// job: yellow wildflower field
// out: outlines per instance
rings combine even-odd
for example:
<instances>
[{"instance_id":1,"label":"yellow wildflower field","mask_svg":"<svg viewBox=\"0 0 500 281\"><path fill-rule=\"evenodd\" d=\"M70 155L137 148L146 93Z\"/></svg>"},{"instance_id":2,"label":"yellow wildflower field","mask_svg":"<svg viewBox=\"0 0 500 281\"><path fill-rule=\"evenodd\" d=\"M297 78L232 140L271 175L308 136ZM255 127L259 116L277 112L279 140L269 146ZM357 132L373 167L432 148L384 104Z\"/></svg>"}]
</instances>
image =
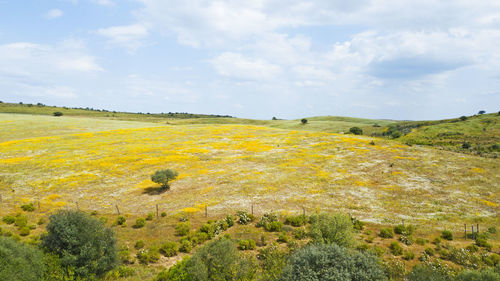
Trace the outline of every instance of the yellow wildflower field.
<instances>
[{"instance_id":1,"label":"yellow wildflower field","mask_svg":"<svg viewBox=\"0 0 500 281\"><path fill-rule=\"evenodd\" d=\"M29 138L30 126L37 126L37 122L28 122L4 115L2 120L13 120L9 126L14 129L17 122L24 132L16 135L3 128L0 132L0 191L2 197L1 214L11 212L24 202L39 202L41 210L45 212L60 208L79 208L87 210L97 210L101 213L115 213L116 204L122 213L141 214L154 211L157 203L161 210L171 214L181 212L204 213L206 206L210 215L221 215L240 210L250 211L252 203L257 214L272 211L290 213L342 210L364 220L385 223L407 220L457 224L477 220L498 224L500 200L500 176L498 159L490 159L421 147L401 145L391 141L360 136L276 129L263 126L237 125L162 125L136 122L115 125L94 123L95 119L71 118L77 124L92 123L92 129L79 128L61 133L59 119L47 117L44 134L35 133ZM171 183L171 190L161 193L149 177L155 170L168 168L178 172L180 177ZM50 135L51 127L57 134Z\"/></svg>"}]
</instances>

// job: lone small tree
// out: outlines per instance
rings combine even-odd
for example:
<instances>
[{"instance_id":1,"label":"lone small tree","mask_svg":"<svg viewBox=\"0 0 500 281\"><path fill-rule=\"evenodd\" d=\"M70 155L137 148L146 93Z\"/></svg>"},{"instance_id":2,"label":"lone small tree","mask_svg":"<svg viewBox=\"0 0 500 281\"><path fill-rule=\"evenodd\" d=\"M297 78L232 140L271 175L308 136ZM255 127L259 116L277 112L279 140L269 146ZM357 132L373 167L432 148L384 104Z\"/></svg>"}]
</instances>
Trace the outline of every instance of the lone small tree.
<instances>
[{"instance_id":1,"label":"lone small tree","mask_svg":"<svg viewBox=\"0 0 500 281\"><path fill-rule=\"evenodd\" d=\"M174 180L178 175L178 173L170 169L166 169L164 170L159 170L154 173L151 177L151 180L156 183L161 184L161 188L164 190L169 190L170 188L169 182L170 180Z\"/></svg>"},{"instance_id":2,"label":"lone small tree","mask_svg":"<svg viewBox=\"0 0 500 281\"><path fill-rule=\"evenodd\" d=\"M480 115L487 113L485 112L487 111L481 110L477 113Z\"/></svg>"},{"instance_id":3,"label":"lone small tree","mask_svg":"<svg viewBox=\"0 0 500 281\"><path fill-rule=\"evenodd\" d=\"M361 128L357 127L352 127L349 129L350 133L352 133L356 135L360 135L364 133L363 132Z\"/></svg>"},{"instance_id":4,"label":"lone small tree","mask_svg":"<svg viewBox=\"0 0 500 281\"><path fill-rule=\"evenodd\" d=\"M308 120L304 118L302 120L301 118L301 123L304 124L308 123Z\"/></svg>"}]
</instances>

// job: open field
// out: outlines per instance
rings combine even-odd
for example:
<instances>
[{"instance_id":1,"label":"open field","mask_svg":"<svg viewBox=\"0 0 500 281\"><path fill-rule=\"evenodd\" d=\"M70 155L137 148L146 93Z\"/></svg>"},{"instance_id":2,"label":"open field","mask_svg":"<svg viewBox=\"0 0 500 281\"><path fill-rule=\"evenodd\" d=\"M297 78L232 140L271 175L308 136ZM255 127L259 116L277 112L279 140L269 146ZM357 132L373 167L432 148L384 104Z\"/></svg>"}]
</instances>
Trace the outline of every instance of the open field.
<instances>
[{"instance_id":1,"label":"open field","mask_svg":"<svg viewBox=\"0 0 500 281\"><path fill-rule=\"evenodd\" d=\"M42 122L28 123L29 116L2 114L0 122L10 125L0 134L0 190L3 200L3 213L25 202L39 201L42 209L51 210L59 207L76 207L113 214L116 204L125 212L133 214L151 212L157 203L168 212L202 212L206 204L212 214L223 214L240 209L248 210L253 202L258 213L269 211L299 212L304 208L309 212L336 210L348 212L364 220L382 223L398 221L402 218L439 225L458 224L479 219L486 222L497 224L500 201L498 160L465 155L419 147L411 147L386 140L326 133L276 129L262 126L238 125L213 125L153 126L149 123L139 123L78 118L31 117ZM181 174L168 192L158 194L156 185L148 179L156 169L172 168ZM55 136L44 134L55 130Z\"/></svg>"}]
</instances>

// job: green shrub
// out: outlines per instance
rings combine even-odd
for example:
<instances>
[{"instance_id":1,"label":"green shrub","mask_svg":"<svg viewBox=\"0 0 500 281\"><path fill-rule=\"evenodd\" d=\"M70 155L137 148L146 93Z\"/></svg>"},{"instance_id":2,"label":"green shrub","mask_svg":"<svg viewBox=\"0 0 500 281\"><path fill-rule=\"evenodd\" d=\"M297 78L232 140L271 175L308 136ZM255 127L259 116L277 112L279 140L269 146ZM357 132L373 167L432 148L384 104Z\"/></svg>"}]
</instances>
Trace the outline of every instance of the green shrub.
<instances>
[{"instance_id":1,"label":"green shrub","mask_svg":"<svg viewBox=\"0 0 500 281\"><path fill-rule=\"evenodd\" d=\"M311 216L310 220L311 222L310 231L310 235L315 242L330 244L330 243L334 243L340 246L349 246L353 244L354 238L354 232L352 223L350 217L344 214L337 213L335 214L323 214Z\"/></svg>"},{"instance_id":2,"label":"green shrub","mask_svg":"<svg viewBox=\"0 0 500 281\"><path fill-rule=\"evenodd\" d=\"M280 281L301 281L305 280L316 281L325 280L348 281L354 280L359 281L368 281L387 280L382 268L374 257L366 253L361 253L356 251L352 251L334 244L326 245L317 244L304 247L296 251L291 257L287 265L283 270Z\"/></svg>"},{"instance_id":3,"label":"green shrub","mask_svg":"<svg viewBox=\"0 0 500 281\"><path fill-rule=\"evenodd\" d=\"M413 225L409 225L407 226L400 224L401 225L396 225L394 228L394 233L398 234L403 235L411 236L414 232L415 228Z\"/></svg>"},{"instance_id":4,"label":"green shrub","mask_svg":"<svg viewBox=\"0 0 500 281\"><path fill-rule=\"evenodd\" d=\"M153 280L154 281L189 281L189 273L187 270L186 266L188 262L191 258L189 256L185 256L181 261L179 261L168 269L168 270L161 271Z\"/></svg>"},{"instance_id":5,"label":"green shrub","mask_svg":"<svg viewBox=\"0 0 500 281\"><path fill-rule=\"evenodd\" d=\"M160 248L160 252L165 256L168 257L172 257L176 255L177 255L178 250L178 246L176 242L171 241L167 241L169 242L165 242Z\"/></svg>"},{"instance_id":6,"label":"green shrub","mask_svg":"<svg viewBox=\"0 0 500 281\"><path fill-rule=\"evenodd\" d=\"M351 127L349 130L350 133L357 135L361 135L363 134L363 130L361 128L357 127Z\"/></svg>"},{"instance_id":7,"label":"green shrub","mask_svg":"<svg viewBox=\"0 0 500 281\"><path fill-rule=\"evenodd\" d=\"M188 240L181 240L180 243L179 251L182 252L186 253L190 253L193 247L192 242Z\"/></svg>"},{"instance_id":8,"label":"green shrub","mask_svg":"<svg viewBox=\"0 0 500 281\"><path fill-rule=\"evenodd\" d=\"M444 230L443 232L442 230L441 238L446 239L444 240L449 240L449 241L453 240L453 236L452 232L448 230Z\"/></svg>"},{"instance_id":9,"label":"green shrub","mask_svg":"<svg viewBox=\"0 0 500 281\"><path fill-rule=\"evenodd\" d=\"M153 263L157 262L160 258L160 256L159 249L155 247L151 247L151 248L147 250L141 249L137 254L137 260L142 264L146 264Z\"/></svg>"},{"instance_id":10,"label":"green shrub","mask_svg":"<svg viewBox=\"0 0 500 281\"><path fill-rule=\"evenodd\" d=\"M487 231L492 234L496 234L497 232L497 231L496 227L492 226L493 227L489 227Z\"/></svg>"},{"instance_id":11,"label":"green shrub","mask_svg":"<svg viewBox=\"0 0 500 281\"><path fill-rule=\"evenodd\" d=\"M102 276L107 272L115 267L117 263L116 241L114 237L114 233L93 217L79 211L60 211L50 217L50 221L47 227L47 234L41 237L41 246L48 251L58 255L61 259L62 266L74 270L75 276L86 277L93 275Z\"/></svg>"},{"instance_id":12,"label":"green shrub","mask_svg":"<svg viewBox=\"0 0 500 281\"><path fill-rule=\"evenodd\" d=\"M492 270L488 269L484 270L466 270L461 272L456 278L457 281L500 281L500 274L497 273Z\"/></svg>"},{"instance_id":13,"label":"green shrub","mask_svg":"<svg viewBox=\"0 0 500 281\"><path fill-rule=\"evenodd\" d=\"M119 225L124 225L126 221L126 217L122 216L119 216L116 221L116 224Z\"/></svg>"},{"instance_id":14,"label":"green shrub","mask_svg":"<svg viewBox=\"0 0 500 281\"><path fill-rule=\"evenodd\" d=\"M131 267L125 266L120 266L116 269L118 273L118 277L123 278L130 277L135 275L135 269Z\"/></svg>"},{"instance_id":15,"label":"green shrub","mask_svg":"<svg viewBox=\"0 0 500 281\"><path fill-rule=\"evenodd\" d=\"M64 115L63 114L63 113L59 111L55 111L57 112L53 112L53 116L59 117Z\"/></svg>"},{"instance_id":16,"label":"green shrub","mask_svg":"<svg viewBox=\"0 0 500 281\"><path fill-rule=\"evenodd\" d=\"M441 238L437 237L433 240L433 242L432 243L436 245L440 245L441 241Z\"/></svg>"},{"instance_id":17,"label":"green shrub","mask_svg":"<svg viewBox=\"0 0 500 281\"><path fill-rule=\"evenodd\" d=\"M132 227L137 229L140 228L144 227L146 223L146 222L144 218L137 218L134 225Z\"/></svg>"},{"instance_id":18,"label":"green shrub","mask_svg":"<svg viewBox=\"0 0 500 281\"><path fill-rule=\"evenodd\" d=\"M234 226L234 220L232 216L228 216L222 220L227 223L228 227L230 227Z\"/></svg>"},{"instance_id":19,"label":"green shrub","mask_svg":"<svg viewBox=\"0 0 500 281\"><path fill-rule=\"evenodd\" d=\"M182 236L187 235L190 231L190 223L188 222L179 222L175 228L175 232L177 236Z\"/></svg>"},{"instance_id":20,"label":"green shrub","mask_svg":"<svg viewBox=\"0 0 500 281\"><path fill-rule=\"evenodd\" d=\"M435 252L433 248L428 247L428 249L427 247L424 251L427 255L432 256L436 253Z\"/></svg>"},{"instance_id":21,"label":"green shrub","mask_svg":"<svg viewBox=\"0 0 500 281\"><path fill-rule=\"evenodd\" d=\"M359 231L363 230L364 226L365 223L355 218L352 218L353 228L358 231Z\"/></svg>"},{"instance_id":22,"label":"green shrub","mask_svg":"<svg viewBox=\"0 0 500 281\"><path fill-rule=\"evenodd\" d=\"M382 228L380 231L379 236L383 238L392 238L394 237L394 233L392 229L390 228Z\"/></svg>"},{"instance_id":23,"label":"green shrub","mask_svg":"<svg viewBox=\"0 0 500 281\"><path fill-rule=\"evenodd\" d=\"M0 280L10 281L19 280L33 281L42 280L44 271L43 255L40 250L30 245L27 245L17 242L11 238L4 237L0 237Z\"/></svg>"},{"instance_id":24,"label":"green shrub","mask_svg":"<svg viewBox=\"0 0 500 281\"><path fill-rule=\"evenodd\" d=\"M415 258L415 254L414 253L410 251L407 251L403 253L403 259L410 261L408 260L413 260Z\"/></svg>"},{"instance_id":25,"label":"green shrub","mask_svg":"<svg viewBox=\"0 0 500 281\"><path fill-rule=\"evenodd\" d=\"M144 247L145 246L145 242L143 240L139 240L135 243L134 248L136 249L140 249Z\"/></svg>"},{"instance_id":26,"label":"green shrub","mask_svg":"<svg viewBox=\"0 0 500 281\"><path fill-rule=\"evenodd\" d=\"M251 222L252 220L251 216L246 212L244 211L238 211L236 215L237 215L238 219L238 223L242 225L245 225Z\"/></svg>"},{"instance_id":27,"label":"green shrub","mask_svg":"<svg viewBox=\"0 0 500 281\"><path fill-rule=\"evenodd\" d=\"M118 258L121 263L126 264L132 264L133 262L133 261L130 254L129 248L126 246L122 246L118 251Z\"/></svg>"},{"instance_id":28,"label":"green shrub","mask_svg":"<svg viewBox=\"0 0 500 281\"><path fill-rule=\"evenodd\" d=\"M153 220L154 216L154 214L152 213L148 213L146 217L146 220L151 221Z\"/></svg>"},{"instance_id":29,"label":"green shrub","mask_svg":"<svg viewBox=\"0 0 500 281\"><path fill-rule=\"evenodd\" d=\"M305 239L307 237L307 233L305 229L303 228L297 228L299 229L295 229L293 233L294 234L294 238L300 240Z\"/></svg>"},{"instance_id":30,"label":"green shrub","mask_svg":"<svg viewBox=\"0 0 500 281\"><path fill-rule=\"evenodd\" d=\"M45 219L43 217L39 219L37 223L39 225L43 225L45 223Z\"/></svg>"},{"instance_id":31,"label":"green shrub","mask_svg":"<svg viewBox=\"0 0 500 281\"><path fill-rule=\"evenodd\" d=\"M6 223L7 224L13 224L15 222L16 218L14 216L8 215L6 217L5 215L2 219L2 221Z\"/></svg>"},{"instance_id":32,"label":"green shrub","mask_svg":"<svg viewBox=\"0 0 500 281\"><path fill-rule=\"evenodd\" d=\"M299 227L305 225L307 222L307 217L303 215L300 215L296 216L290 216L286 217L285 222L285 224L294 226L295 227Z\"/></svg>"},{"instance_id":33,"label":"green shrub","mask_svg":"<svg viewBox=\"0 0 500 281\"><path fill-rule=\"evenodd\" d=\"M483 257L483 260L486 265L491 266L495 266L499 265L499 270L500 268L500 255L495 253L491 253L490 255ZM499 272L500 274L500 271Z\"/></svg>"},{"instance_id":34,"label":"green shrub","mask_svg":"<svg viewBox=\"0 0 500 281\"><path fill-rule=\"evenodd\" d=\"M166 217L167 213L166 212L162 212L161 215L161 217Z\"/></svg>"},{"instance_id":35,"label":"green shrub","mask_svg":"<svg viewBox=\"0 0 500 281\"><path fill-rule=\"evenodd\" d=\"M427 239L421 238L420 237L416 239L416 243L419 245L423 246L424 245L429 241L425 240Z\"/></svg>"},{"instance_id":36,"label":"green shrub","mask_svg":"<svg viewBox=\"0 0 500 281\"><path fill-rule=\"evenodd\" d=\"M272 221L274 222L267 223L264 227L265 230L272 232L277 232L281 231L283 227L283 223L278 221Z\"/></svg>"},{"instance_id":37,"label":"green shrub","mask_svg":"<svg viewBox=\"0 0 500 281\"><path fill-rule=\"evenodd\" d=\"M287 243L288 241L288 235L287 237L286 233L280 233L280 235L278 237L277 242L282 243Z\"/></svg>"},{"instance_id":38,"label":"green shrub","mask_svg":"<svg viewBox=\"0 0 500 281\"><path fill-rule=\"evenodd\" d=\"M261 266L262 272L261 271L262 279L260 280L266 280L270 281L274 280L278 280L281 273L286 264L287 258L288 256L286 252L280 249L278 245L274 244L267 247L259 250L257 257L259 261Z\"/></svg>"},{"instance_id":39,"label":"green shrub","mask_svg":"<svg viewBox=\"0 0 500 281\"><path fill-rule=\"evenodd\" d=\"M403 252L403 250L401 246L398 242L394 241L392 243L391 241L390 247L389 247L393 255L398 256L402 254Z\"/></svg>"},{"instance_id":40,"label":"green shrub","mask_svg":"<svg viewBox=\"0 0 500 281\"><path fill-rule=\"evenodd\" d=\"M21 207L23 211L32 212L35 210L33 203L28 203L30 204L25 204L21 206Z\"/></svg>"},{"instance_id":41,"label":"green shrub","mask_svg":"<svg viewBox=\"0 0 500 281\"><path fill-rule=\"evenodd\" d=\"M408 281L453 281L454 279L452 274L448 268L439 263L434 264L421 264L417 265L409 272L408 277Z\"/></svg>"},{"instance_id":42,"label":"green shrub","mask_svg":"<svg viewBox=\"0 0 500 281\"><path fill-rule=\"evenodd\" d=\"M406 245L412 245L414 240L412 236L402 235L397 239L401 242Z\"/></svg>"},{"instance_id":43,"label":"green shrub","mask_svg":"<svg viewBox=\"0 0 500 281\"><path fill-rule=\"evenodd\" d=\"M19 228L20 234L22 236L26 236L30 234L30 228L26 226L22 226L24 227Z\"/></svg>"},{"instance_id":44,"label":"green shrub","mask_svg":"<svg viewBox=\"0 0 500 281\"><path fill-rule=\"evenodd\" d=\"M301 123L305 125L306 124L308 123L308 120L304 118L302 120L301 118Z\"/></svg>"},{"instance_id":45,"label":"green shrub","mask_svg":"<svg viewBox=\"0 0 500 281\"><path fill-rule=\"evenodd\" d=\"M256 248L256 244L254 240L252 239L248 239L250 240L240 240L238 243L238 249L243 250L254 250Z\"/></svg>"}]
</instances>

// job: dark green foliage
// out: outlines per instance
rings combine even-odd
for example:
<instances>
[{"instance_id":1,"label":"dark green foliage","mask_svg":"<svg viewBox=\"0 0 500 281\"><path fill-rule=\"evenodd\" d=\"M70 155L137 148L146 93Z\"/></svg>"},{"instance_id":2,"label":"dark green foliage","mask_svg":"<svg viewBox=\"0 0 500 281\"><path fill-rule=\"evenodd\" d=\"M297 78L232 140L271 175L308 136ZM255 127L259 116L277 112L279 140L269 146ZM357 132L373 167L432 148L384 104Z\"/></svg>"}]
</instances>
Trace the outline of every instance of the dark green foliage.
<instances>
[{"instance_id":1,"label":"dark green foliage","mask_svg":"<svg viewBox=\"0 0 500 281\"><path fill-rule=\"evenodd\" d=\"M359 231L363 230L364 226L364 222L361 221L353 217L351 219L353 226L354 229L358 231Z\"/></svg>"},{"instance_id":2,"label":"dark green foliage","mask_svg":"<svg viewBox=\"0 0 500 281\"><path fill-rule=\"evenodd\" d=\"M436 253L435 252L433 248L428 247L428 249L427 247L424 251L427 255L432 256Z\"/></svg>"},{"instance_id":3,"label":"dark green foliage","mask_svg":"<svg viewBox=\"0 0 500 281\"><path fill-rule=\"evenodd\" d=\"M6 223L7 224L13 224L15 222L16 218L14 216L8 215L6 217L5 215L2 219L2 221Z\"/></svg>"},{"instance_id":4,"label":"dark green foliage","mask_svg":"<svg viewBox=\"0 0 500 281\"><path fill-rule=\"evenodd\" d=\"M500 281L500 274L495 273L493 270L484 270L480 271L476 270L466 270L462 272L456 277L456 281Z\"/></svg>"},{"instance_id":5,"label":"dark green foliage","mask_svg":"<svg viewBox=\"0 0 500 281\"><path fill-rule=\"evenodd\" d=\"M443 232L442 230L441 238L446 239L444 240L449 240L449 241L453 240L453 236L452 232L448 230L444 230Z\"/></svg>"},{"instance_id":6,"label":"dark green foliage","mask_svg":"<svg viewBox=\"0 0 500 281\"><path fill-rule=\"evenodd\" d=\"M33 203L28 203L30 204L25 204L21 206L21 209L28 212L33 212L35 209Z\"/></svg>"},{"instance_id":7,"label":"dark green foliage","mask_svg":"<svg viewBox=\"0 0 500 281\"><path fill-rule=\"evenodd\" d=\"M134 248L136 249L140 249L144 247L145 246L145 242L143 240L139 240L135 243Z\"/></svg>"},{"instance_id":8,"label":"dark green foliage","mask_svg":"<svg viewBox=\"0 0 500 281\"><path fill-rule=\"evenodd\" d=\"M137 218L134 225L131 227L138 229L136 228L141 228L145 226L146 222L144 218Z\"/></svg>"},{"instance_id":9,"label":"dark green foliage","mask_svg":"<svg viewBox=\"0 0 500 281\"><path fill-rule=\"evenodd\" d=\"M143 249L142 248L139 252L138 250L137 257L138 261L142 264L146 264L153 263L157 262L160 258L160 256L159 249L155 247L151 247L151 248L147 250Z\"/></svg>"},{"instance_id":10,"label":"dark green foliage","mask_svg":"<svg viewBox=\"0 0 500 281\"><path fill-rule=\"evenodd\" d=\"M454 279L449 269L440 264L421 264L414 266L408 275L408 280L411 281L450 281L454 280Z\"/></svg>"},{"instance_id":11,"label":"dark green foliage","mask_svg":"<svg viewBox=\"0 0 500 281\"><path fill-rule=\"evenodd\" d=\"M287 243L289 241L288 238L287 234L285 233L280 233L280 235L278 237L277 242L282 243Z\"/></svg>"},{"instance_id":12,"label":"dark green foliage","mask_svg":"<svg viewBox=\"0 0 500 281\"><path fill-rule=\"evenodd\" d=\"M415 254L413 252L409 251L405 252L404 251L403 258L403 259L408 260L413 260L415 258Z\"/></svg>"},{"instance_id":13,"label":"dark green foliage","mask_svg":"<svg viewBox=\"0 0 500 281\"><path fill-rule=\"evenodd\" d=\"M307 233L305 229L303 228L298 228L293 231L294 238L300 240L301 240L307 237Z\"/></svg>"},{"instance_id":14,"label":"dark green foliage","mask_svg":"<svg viewBox=\"0 0 500 281\"><path fill-rule=\"evenodd\" d=\"M304 118L302 119L301 120L302 125L303 124L307 124L308 122L308 120Z\"/></svg>"},{"instance_id":15,"label":"dark green foliage","mask_svg":"<svg viewBox=\"0 0 500 281\"><path fill-rule=\"evenodd\" d=\"M166 169L164 170L159 170L154 173L151 177L151 180L156 183L160 184L163 190L167 190L170 189L169 181L175 179L178 175L178 173L170 169Z\"/></svg>"},{"instance_id":16,"label":"dark green foliage","mask_svg":"<svg viewBox=\"0 0 500 281\"><path fill-rule=\"evenodd\" d=\"M285 220L285 224L295 226L293 227L298 227L302 226L306 224L308 220L306 216L302 215L297 215L299 216L288 216Z\"/></svg>"},{"instance_id":17,"label":"dark green foliage","mask_svg":"<svg viewBox=\"0 0 500 281\"><path fill-rule=\"evenodd\" d=\"M247 212L243 211L238 211L236 215L238 216L238 223L242 225L245 225L251 222L252 221L252 217Z\"/></svg>"},{"instance_id":18,"label":"dark green foliage","mask_svg":"<svg viewBox=\"0 0 500 281\"><path fill-rule=\"evenodd\" d=\"M260 250L257 256L260 265L262 270L261 274L262 280L270 281L274 281L278 280L281 273L283 269L286 265L287 258L288 256L286 252L279 249L277 245L274 244L270 246Z\"/></svg>"},{"instance_id":19,"label":"dark green foliage","mask_svg":"<svg viewBox=\"0 0 500 281\"><path fill-rule=\"evenodd\" d=\"M162 246L160 248L160 253L167 257L172 257L176 255L177 255L178 250L178 246L176 242L170 241L163 243Z\"/></svg>"},{"instance_id":20,"label":"dark green foliage","mask_svg":"<svg viewBox=\"0 0 500 281\"><path fill-rule=\"evenodd\" d=\"M351 220L347 215L339 213L333 214L323 214L311 216L310 221L311 221L310 232L311 236L315 242L330 244L330 243L334 243L340 246L350 246L353 244L354 234L353 226Z\"/></svg>"},{"instance_id":21,"label":"dark green foliage","mask_svg":"<svg viewBox=\"0 0 500 281\"><path fill-rule=\"evenodd\" d=\"M63 267L73 268L76 275L82 277L89 277L93 275L101 276L116 266L117 262L117 254L115 246L116 242L113 232L107 228L99 221L82 212L76 211L61 211L50 217L50 221L47 227L47 234L42 237L41 242L42 248L59 256Z\"/></svg>"},{"instance_id":22,"label":"dark green foliage","mask_svg":"<svg viewBox=\"0 0 500 281\"><path fill-rule=\"evenodd\" d=\"M394 233L392 229L390 228L382 228L380 231L379 236L383 238L392 238L394 237Z\"/></svg>"},{"instance_id":23,"label":"dark green foliage","mask_svg":"<svg viewBox=\"0 0 500 281\"><path fill-rule=\"evenodd\" d=\"M416 239L416 243L419 245L423 245L422 246L426 244L428 241L426 239L422 238L420 238L420 237Z\"/></svg>"},{"instance_id":24,"label":"dark green foliage","mask_svg":"<svg viewBox=\"0 0 500 281\"><path fill-rule=\"evenodd\" d=\"M57 112L53 112L53 116L60 117L58 116L63 116L63 113L59 111L55 111Z\"/></svg>"},{"instance_id":25,"label":"dark green foliage","mask_svg":"<svg viewBox=\"0 0 500 281\"><path fill-rule=\"evenodd\" d=\"M362 129L358 127L351 127L349 130L350 133L357 135L362 135L363 133Z\"/></svg>"},{"instance_id":26,"label":"dark green foliage","mask_svg":"<svg viewBox=\"0 0 500 281\"><path fill-rule=\"evenodd\" d=\"M148 213L146 217L146 220L150 221L153 220L154 216L154 214L152 213Z\"/></svg>"},{"instance_id":27,"label":"dark green foliage","mask_svg":"<svg viewBox=\"0 0 500 281\"><path fill-rule=\"evenodd\" d=\"M462 148L465 149L469 149L471 146L472 145L468 142L464 142L462 145Z\"/></svg>"},{"instance_id":28,"label":"dark green foliage","mask_svg":"<svg viewBox=\"0 0 500 281\"><path fill-rule=\"evenodd\" d=\"M240 257L237 250L232 242L227 239L219 239L211 242L197 251L187 262L185 268L185 272L187 272L187 280L197 281L214 280L252 280L255 276L255 263L250 259L245 259Z\"/></svg>"},{"instance_id":29,"label":"dark green foliage","mask_svg":"<svg viewBox=\"0 0 500 281\"><path fill-rule=\"evenodd\" d=\"M394 233L402 235L406 235L409 236L413 235L414 231L415 231L415 227L412 225L407 225L399 224L401 225L396 225L394 228Z\"/></svg>"},{"instance_id":30,"label":"dark green foliage","mask_svg":"<svg viewBox=\"0 0 500 281\"><path fill-rule=\"evenodd\" d=\"M161 215L161 217L166 217L167 213L166 215L166 212L162 212Z\"/></svg>"},{"instance_id":31,"label":"dark green foliage","mask_svg":"<svg viewBox=\"0 0 500 281\"><path fill-rule=\"evenodd\" d=\"M185 240L181 240L180 243L179 251L186 253L190 253L193 247L193 245L191 241L184 239Z\"/></svg>"},{"instance_id":32,"label":"dark green foliage","mask_svg":"<svg viewBox=\"0 0 500 281\"><path fill-rule=\"evenodd\" d=\"M188 272L186 268L187 265L190 258L189 256L185 256L182 260L171 267L166 271L161 272L155 277L154 281L188 281Z\"/></svg>"},{"instance_id":33,"label":"dark green foliage","mask_svg":"<svg viewBox=\"0 0 500 281\"><path fill-rule=\"evenodd\" d=\"M403 250L401 246L398 242L394 241L392 243L391 241L390 247L391 253L396 256L398 256L402 254L403 252Z\"/></svg>"},{"instance_id":34,"label":"dark green foliage","mask_svg":"<svg viewBox=\"0 0 500 281\"><path fill-rule=\"evenodd\" d=\"M175 228L175 232L177 236L182 236L187 235L190 231L190 223L188 222L179 222Z\"/></svg>"},{"instance_id":35,"label":"dark green foliage","mask_svg":"<svg viewBox=\"0 0 500 281\"><path fill-rule=\"evenodd\" d=\"M462 121L466 121L468 118L465 116L461 116L459 119Z\"/></svg>"},{"instance_id":36,"label":"dark green foliage","mask_svg":"<svg viewBox=\"0 0 500 281\"><path fill-rule=\"evenodd\" d=\"M227 223L228 227L230 227L234 226L234 220L232 216L228 216L224 219L222 220Z\"/></svg>"},{"instance_id":37,"label":"dark green foliage","mask_svg":"<svg viewBox=\"0 0 500 281\"><path fill-rule=\"evenodd\" d=\"M241 250L254 250L256 248L256 244L254 240L252 239L248 239L250 240L240 240L238 244L238 249Z\"/></svg>"},{"instance_id":38,"label":"dark green foliage","mask_svg":"<svg viewBox=\"0 0 500 281\"><path fill-rule=\"evenodd\" d=\"M26 236L30 234L30 228L26 226L19 228L20 234L22 236Z\"/></svg>"},{"instance_id":39,"label":"dark green foliage","mask_svg":"<svg viewBox=\"0 0 500 281\"><path fill-rule=\"evenodd\" d=\"M288 264L284 269L280 279L282 281L300 281L304 280L313 281L349 281L347 280L366 281L387 280L383 271L375 258L368 254L350 250L336 245L323 245L318 244L304 247L297 251L292 255Z\"/></svg>"},{"instance_id":40,"label":"dark green foliage","mask_svg":"<svg viewBox=\"0 0 500 281\"><path fill-rule=\"evenodd\" d=\"M118 258L121 263L125 264L129 264L133 263L128 246L122 246L118 251Z\"/></svg>"},{"instance_id":41,"label":"dark green foliage","mask_svg":"<svg viewBox=\"0 0 500 281\"><path fill-rule=\"evenodd\" d=\"M495 253L493 253L485 257L483 257L483 259L484 263L489 266L499 266L499 270L500 268L500 255Z\"/></svg>"},{"instance_id":42,"label":"dark green foliage","mask_svg":"<svg viewBox=\"0 0 500 281\"><path fill-rule=\"evenodd\" d=\"M119 216L117 219L116 224L119 225L124 225L126 221L126 217L122 216Z\"/></svg>"},{"instance_id":43,"label":"dark green foliage","mask_svg":"<svg viewBox=\"0 0 500 281\"><path fill-rule=\"evenodd\" d=\"M12 239L13 238L0 237L0 280L31 281L36 281L41 280L44 272L43 255L38 249L32 246L23 244Z\"/></svg>"},{"instance_id":44,"label":"dark green foliage","mask_svg":"<svg viewBox=\"0 0 500 281\"><path fill-rule=\"evenodd\" d=\"M485 112L487 111L481 110L477 113L480 115L487 113Z\"/></svg>"},{"instance_id":45,"label":"dark green foliage","mask_svg":"<svg viewBox=\"0 0 500 281\"><path fill-rule=\"evenodd\" d=\"M26 226L27 225L27 221L28 221L26 216L21 215L17 215L15 219L14 225L15 224L18 228L22 228Z\"/></svg>"}]
</instances>

